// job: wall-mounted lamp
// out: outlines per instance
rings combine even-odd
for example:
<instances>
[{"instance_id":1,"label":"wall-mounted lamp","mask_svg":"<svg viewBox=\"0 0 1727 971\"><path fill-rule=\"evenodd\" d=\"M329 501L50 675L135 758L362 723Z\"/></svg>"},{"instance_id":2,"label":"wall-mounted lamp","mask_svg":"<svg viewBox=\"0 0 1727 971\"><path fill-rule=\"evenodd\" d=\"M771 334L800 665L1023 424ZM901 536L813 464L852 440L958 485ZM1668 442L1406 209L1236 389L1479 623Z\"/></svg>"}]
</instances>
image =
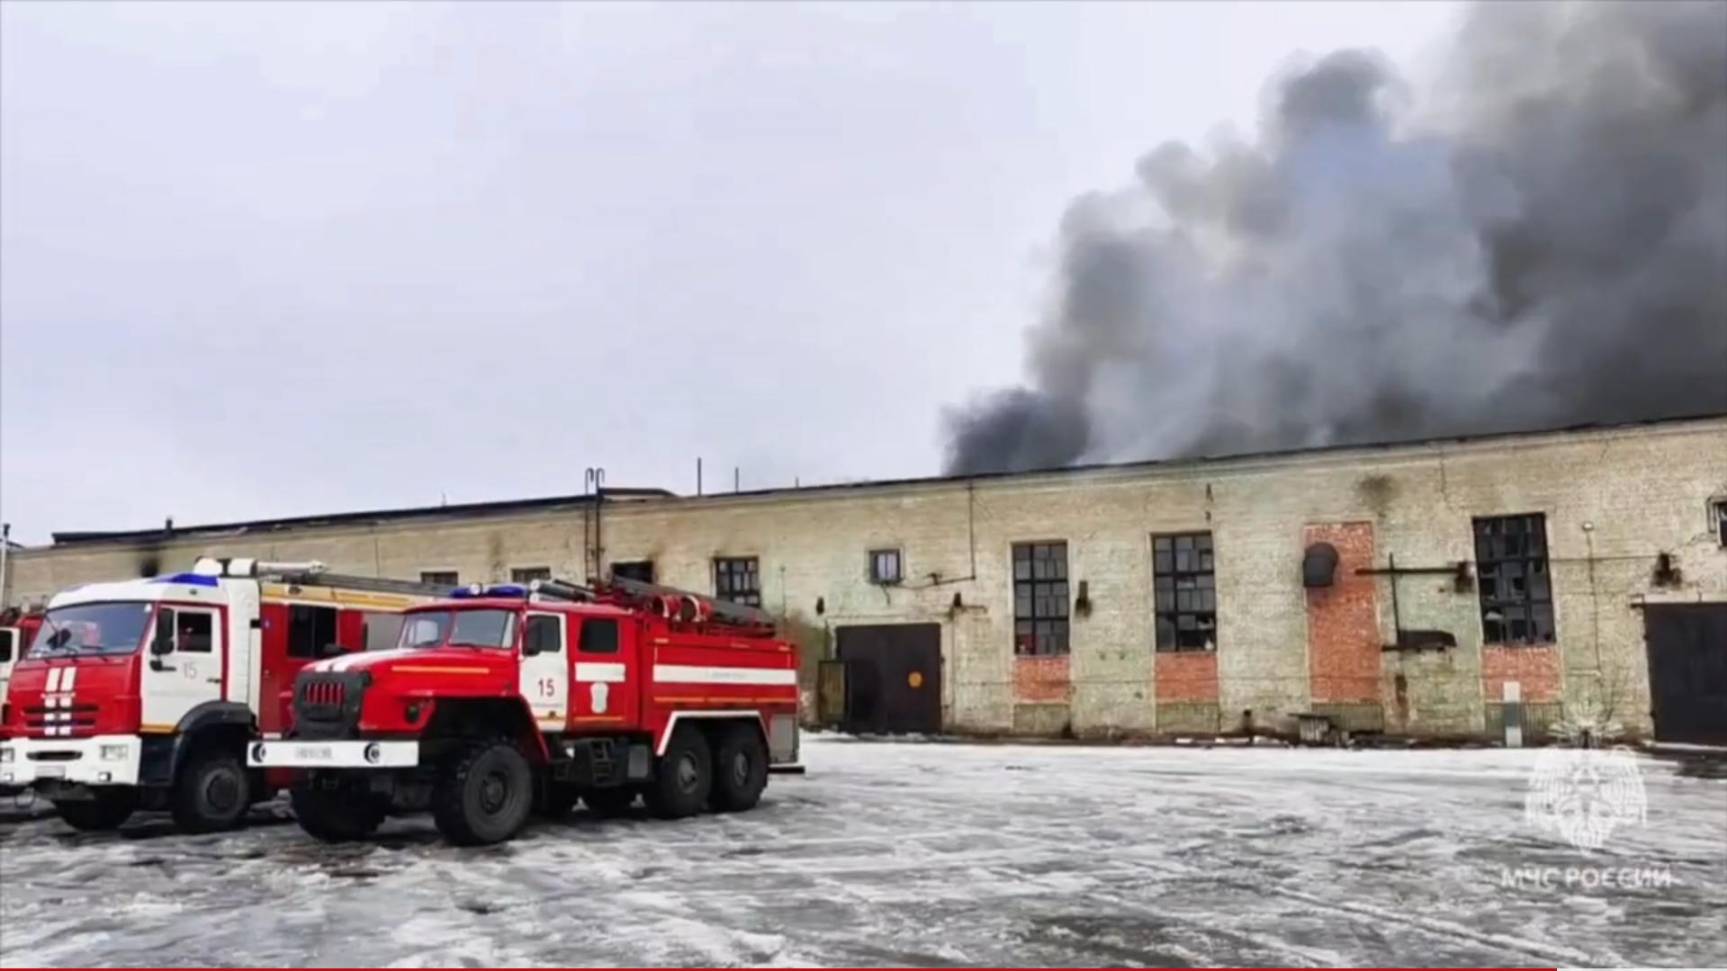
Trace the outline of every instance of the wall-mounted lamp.
<instances>
[{"instance_id":1,"label":"wall-mounted lamp","mask_svg":"<svg viewBox=\"0 0 1727 971\"><path fill-rule=\"evenodd\" d=\"M1667 552L1660 552L1657 557L1652 579L1654 586L1670 587L1680 585L1683 580L1683 575L1673 556Z\"/></svg>"},{"instance_id":2,"label":"wall-mounted lamp","mask_svg":"<svg viewBox=\"0 0 1727 971\"><path fill-rule=\"evenodd\" d=\"M1304 552L1302 563L1303 586L1310 589L1329 587L1333 585L1339 558L1338 551L1331 543L1318 542L1309 545Z\"/></svg>"}]
</instances>

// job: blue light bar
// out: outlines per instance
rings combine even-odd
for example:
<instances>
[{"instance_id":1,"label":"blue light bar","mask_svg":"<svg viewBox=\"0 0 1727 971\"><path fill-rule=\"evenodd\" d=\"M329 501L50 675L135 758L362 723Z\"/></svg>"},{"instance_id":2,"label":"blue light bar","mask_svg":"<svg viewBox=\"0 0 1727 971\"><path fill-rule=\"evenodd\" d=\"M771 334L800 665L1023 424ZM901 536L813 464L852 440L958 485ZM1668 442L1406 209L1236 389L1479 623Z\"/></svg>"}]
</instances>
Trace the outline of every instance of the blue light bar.
<instances>
[{"instance_id":1,"label":"blue light bar","mask_svg":"<svg viewBox=\"0 0 1727 971\"><path fill-rule=\"evenodd\" d=\"M448 596L453 599L494 598L524 598L529 594L526 587L514 584L498 584L479 588L480 585L464 586L453 589Z\"/></svg>"},{"instance_id":2,"label":"blue light bar","mask_svg":"<svg viewBox=\"0 0 1727 971\"><path fill-rule=\"evenodd\" d=\"M151 582L164 583L178 583L182 584L215 588L220 584L217 577L188 572L157 579Z\"/></svg>"}]
</instances>

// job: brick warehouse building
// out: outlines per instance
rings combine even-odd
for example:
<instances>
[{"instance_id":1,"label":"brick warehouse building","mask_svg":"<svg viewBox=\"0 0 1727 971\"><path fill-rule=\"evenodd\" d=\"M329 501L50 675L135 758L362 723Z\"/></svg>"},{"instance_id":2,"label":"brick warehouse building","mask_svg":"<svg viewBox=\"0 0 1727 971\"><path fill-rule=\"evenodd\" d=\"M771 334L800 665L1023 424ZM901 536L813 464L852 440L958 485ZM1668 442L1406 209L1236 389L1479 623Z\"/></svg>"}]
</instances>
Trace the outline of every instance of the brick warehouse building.
<instances>
[{"instance_id":1,"label":"brick warehouse building","mask_svg":"<svg viewBox=\"0 0 1727 971\"><path fill-rule=\"evenodd\" d=\"M837 656L844 665L807 665L808 700L855 729L1117 736L1293 729L1295 714L1323 713L1350 729L1439 738L1498 735L1510 696L1536 733L1565 721L1615 722L1632 736L1727 742L1727 415L1610 427L1043 472L682 496L656 490L608 490L603 504L578 496L120 533L56 533L54 545L14 553L3 599L27 603L77 583L186 568L200 554L322 561L338 572L459 582L590 576L609 569L758 603L790 619L813 660Z\"/></svg>"}]
</instances>

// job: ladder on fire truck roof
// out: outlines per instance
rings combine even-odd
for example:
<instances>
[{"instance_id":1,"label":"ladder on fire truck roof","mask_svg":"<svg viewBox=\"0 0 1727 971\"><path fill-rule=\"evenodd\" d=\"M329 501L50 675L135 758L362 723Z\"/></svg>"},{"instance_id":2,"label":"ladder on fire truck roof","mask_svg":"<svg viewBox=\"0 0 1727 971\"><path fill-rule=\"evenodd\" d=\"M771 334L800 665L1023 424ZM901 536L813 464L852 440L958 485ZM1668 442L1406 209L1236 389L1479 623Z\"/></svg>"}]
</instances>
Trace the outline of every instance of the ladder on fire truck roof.
<instances>
[{"instance_id":1,"label":"ladder on fire truck roof","mask_svg":"<svg viewBox=\"0 0 1727 971\"><path fill-rule=\"evenodd\" d=\"M266 580L294 585L328 587L373 592L435 597L447 597L451 592L451 586L390 578L365 577L333 573L320 561L284 562L261 561L249 558L225 558L203 557L197 561L191 573L201 577L227 577Z\"/></svg>"},{"instance_id":2,"label":"ladder on fire truck roof","mask_svg":"<svg viewBox=\"0 0 1727 971\"><path fill-rule=\"evenodd\" d=\"M771 634L777 625L773 616L758 608L674 588L614 576L591 587L558 580L535 580L528 588L529 593L567 601L611 604L653 613L675 623L720 625L759 634Z\"/></svg>"}]
</instances>

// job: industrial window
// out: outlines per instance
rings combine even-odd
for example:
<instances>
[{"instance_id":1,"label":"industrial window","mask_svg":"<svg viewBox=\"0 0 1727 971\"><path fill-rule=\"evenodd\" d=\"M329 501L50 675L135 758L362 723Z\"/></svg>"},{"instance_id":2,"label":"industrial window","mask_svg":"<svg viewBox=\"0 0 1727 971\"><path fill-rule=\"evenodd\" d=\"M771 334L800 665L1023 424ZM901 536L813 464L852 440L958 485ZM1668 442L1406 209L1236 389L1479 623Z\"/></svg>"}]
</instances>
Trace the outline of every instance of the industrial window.
<instances>
[{"instance_id":1,"label":"industrial window","mask_svg":"<svg viewBox=\"0 0 1727 971\"><path fill-rule=\"evenodd\" d=\"M287 649L287 656L294 658L311 659L321 657L326 646L337 643L337 610L333 608L294 604L289 606Z\"/></svg>"},{"instance_id":2,"label":"industrial window","mask_svg":"<svg viewBox=\"0 0 1727 971\"><path fill-rule=\"evenodd\" d=\"M1199 651L1215 649L1217 621L1213 542L1210 532L1153 536L1154 588L1156 624L1156 648L1160 651Z\"/></svg>"},{"instance_id":3,"label":"industrial window","mask_svg":"<svg viewBox=\"0 0 1727 971\"><path fill-rule=\"evenodd\" d=\"M589 619L583 620L581 627L579 649L581 653L596 654L615 654L618 650L618 622L610 619Z\"/></svg>"},{"instance_id":4,"label":"industrial window","mask_svg":"<svg viewBox=\"0 0 1727 971\"><path fill-rule=\"evenodd\" d=\"M182 610L177 612L175 625L176 635L176 650L181 652L210 653L213 649L213 615L207 612Z\"/></svg>"},{"instance_id":5,"label":"industrial window","mask_svg":"<svg viewBox=\"0 0 1727 971\"><path fill-rule=\"evenodd\" d=\"M758 559L754 557L741 558L715 558L714 563L716 596L720 599L751 606L761 606L761 596Z\"/></svg>"},{"instance_id":6,"label":"industrial window","mask_svg":"<svg viewBox=\"0 0 1727 971\"><path fill-rule=\"evenodd\" d=\"M1551 643L1556 637L1543 514L1529 514L1475 519L1474 524L1479 591L1485 643L1493 644L1520 644Z\"/></svg>"},{"instance_id":7,"label":"industrial window","mask_svg":"<svg viewBox=\"0 0 1727 971\"><path fill-rule=\"evenodd\" d=\"M655 569L653 560L615 562L612 566L611 574L614 578L649 583L655 583Z\"/></svg>"},{"instance_id":8,"label":"industrial window","mask_svg":"<svg viewBox=\"0 0 1727 971\"><path fill-rule=\"evenodd\" d=\"M899 549L878 549L869 552L869 574L871 583L887 585L900 583L902 578L901 555Z\"/></svg>"},{"instance_id":9,"label":"industrial window","mask_svg":"<svg viewBox=\"0 0 1727 971\"><path fill-rule=\"evenodd\" d=\"M529 652L548 653L562 653L562 626L561 617L554 615L536 615L528 616L524 634L524 646Z\"/></svg>"},{"instance_id":10,"label":"industrial window","mask_svg":"<svg viewBox=\"0 0 1727 971\"><path fill-rule=\"evenodd\" d=\"M420 576L420 582L424 584L455 587L459 584L459 577L457 571L421 571Z\"/></svg>"},{"instance_id":11,"label":"industrial window","mask_svg":"<svg viewBox=\"0 0 1727 971\"><path fill-rule=\"evenodd\" d=\"M1065 655L1069 653L1069 602L1066 543L1062 542L1013 544L1012 551L1014 587L1015 653L1022 656L1043 655Z\"/></svg>"},{"instance_id":12,"label":"industrial window","mask_svg":"<svg viewBox=\"0 0 1727 971\"><path fill-rule=\"evenodd\" d=\"M524 584L537 580L551 580L551 571L549 567L523 567L511 569L511 583Z\"/></svg>"},{"instance_id":13,"label":"industrial window","mask_svg":"<svg viewBox=\"0 0 1727 971\"><path fill-rule=\"evenodd\" d=\"M1727 499L1716 501L1713 505L1719 539L1722 546L1727 547Z\"/></svg>"}]
</instances>

